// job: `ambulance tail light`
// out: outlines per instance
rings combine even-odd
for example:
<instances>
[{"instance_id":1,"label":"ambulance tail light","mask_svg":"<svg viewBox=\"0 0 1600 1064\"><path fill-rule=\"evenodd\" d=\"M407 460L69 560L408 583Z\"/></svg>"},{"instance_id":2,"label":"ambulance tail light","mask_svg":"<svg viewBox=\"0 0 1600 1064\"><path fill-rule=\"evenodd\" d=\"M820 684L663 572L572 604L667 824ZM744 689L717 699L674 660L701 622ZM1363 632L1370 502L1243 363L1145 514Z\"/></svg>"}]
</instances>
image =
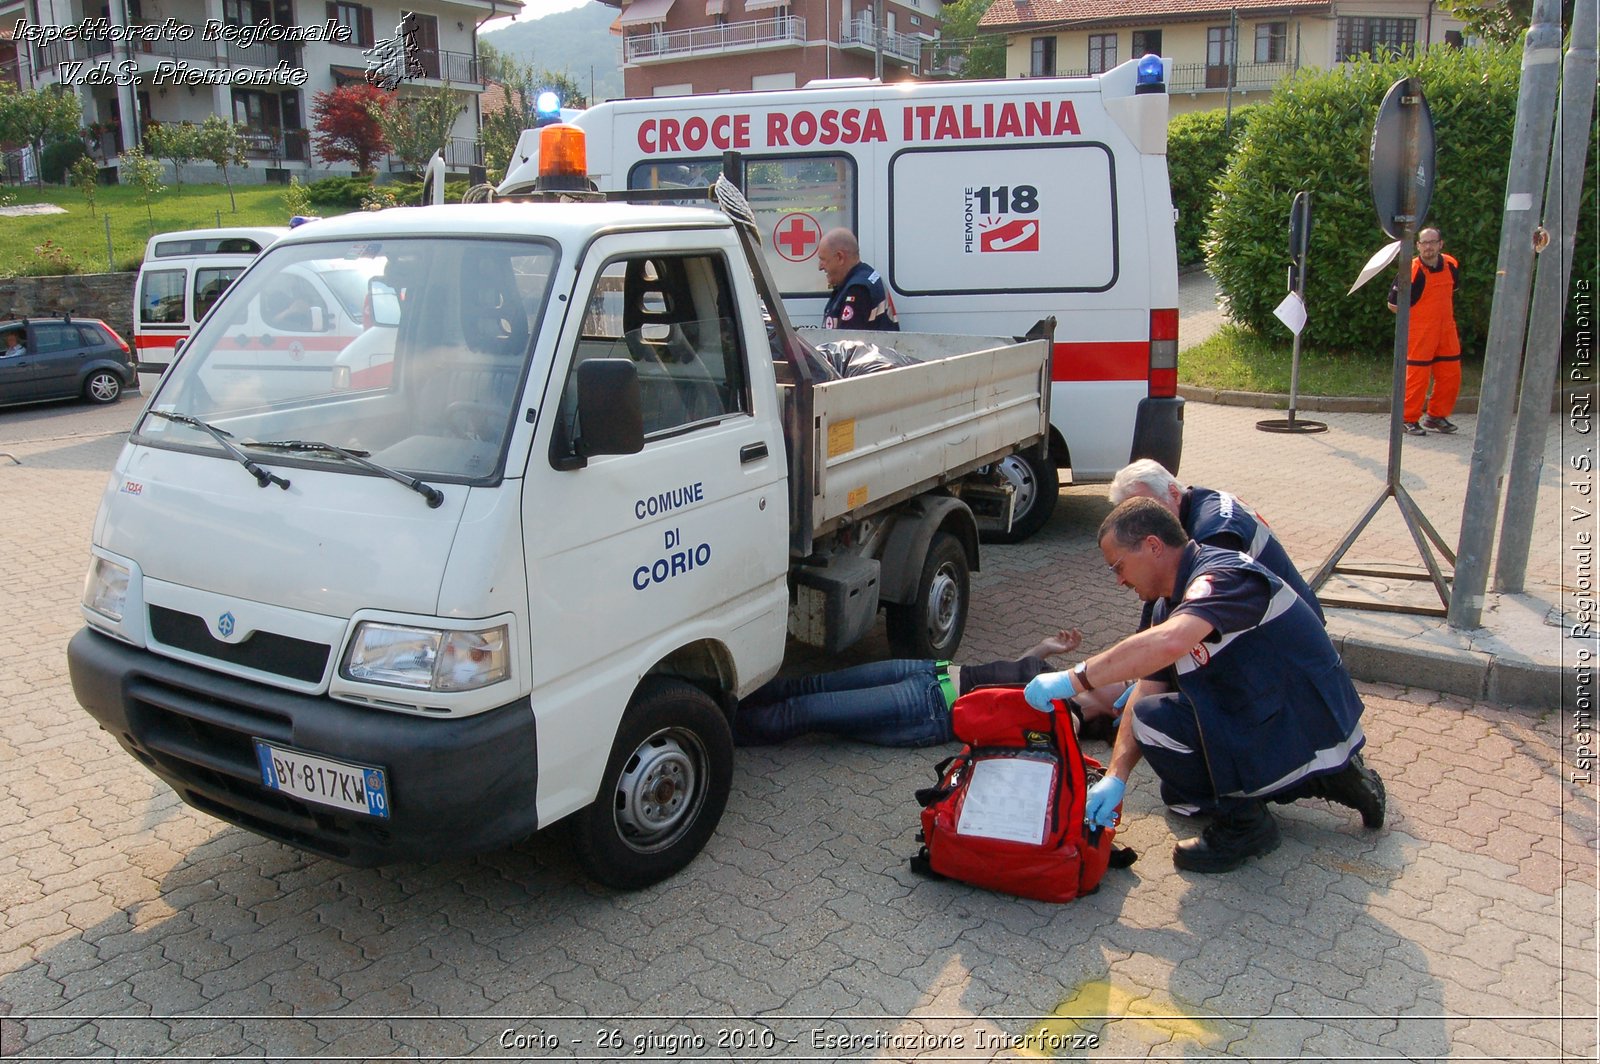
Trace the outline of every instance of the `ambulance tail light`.
<instances>
[{"instance_id":1,"label":"ambulance tail light","mask_svg":"<svg viewBox=\"0 0 1600 1064\"><path fill-rule=\"evenodd\" d=\"M539 172L535 187L541 191L587 191L589 187L587 173L586 144L584 132L571 124L555 123L539 129Z\"/></svg>"},{"instance_id":2,"label":"ambulance tail light","mask_svg":"<svg viewBox=\"0 0 1600 1064\"><path fill-rule=\"evenodd\" d=\"M1178 309L1153 309L1150 313L1150 342L1148 395L1155 398L1171 398L1177 395L1177 365Z\"/></svg>"}]
</instances>

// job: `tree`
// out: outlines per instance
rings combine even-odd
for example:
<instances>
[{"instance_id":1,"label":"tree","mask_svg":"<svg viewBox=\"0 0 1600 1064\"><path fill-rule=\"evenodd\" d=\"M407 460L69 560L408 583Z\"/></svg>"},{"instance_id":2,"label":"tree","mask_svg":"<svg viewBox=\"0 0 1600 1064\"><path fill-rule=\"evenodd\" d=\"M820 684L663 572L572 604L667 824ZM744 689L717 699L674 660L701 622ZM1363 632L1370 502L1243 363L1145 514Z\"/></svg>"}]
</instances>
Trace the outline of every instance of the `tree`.
<instances>
[{"instance_id":1,"label":"tree","mask_svg":"<svg viewBox=\"0 0 1600 1064\"><path fill-rule=\"evenodd\" d=\"M393 154L397 156L412 170L421 171L433 153L447 146L454 123L462 108L461 95L446 82L442 87L407 96L402 103L385 108L374 105L371 109Z\"/></svg>"},{"instance_id":2,"label":"tree","mask_svg":"<svg viewBox=\"0 0 1600 1064\"><path fill-rule=\"evenodd\" d=\"M993 0L956 0L943 8L941 38L937 45L941 66L949 66L964 79L1005 78L1006 42L1004 35L979 31L978 24Z\"/></svg>"},{"instance_id":3,"label":"tree","mask_svg":"<svg viewBox=\"0 0 1600 1064\"><path fill-rule=\"evenodd\" d=\"M394 97L373 85L361 82L316 94L313 99L314 128L316 132L315 151L324 162L348 162L354 164L359 174L373 173L377 157L389 151L389 145L373 109L386 110L392 106Z\"/></svg>"},{"instance_id":4,"label":"tree","mask_svg":"<svg viewBox=\"0 0 1600 1064\"><path fill-rule=\"evenodd\" d=\"M163 172L160 163L147 157L141 148L135 146L117 156L122 172L131 184L138 188L153 230L153 217L152 206L153 198L165 188L162 181Z\"/></svg>"},{"instance_id":5,"label":"tree","mask_svg":"<svg viewBox=\"0 0 1600 1064\"><path fill-rule=\"evenodd\" d=\"M565 107L583 108L589 104L570 74L543 70L508 62L503 70L507 107L483 114L478 141L483 152L485 165L491 173L503 177L521 132L537 124L536 100L543 91L555 91Z\"/></svg>"},{"instance_id":6,"label":"tree","mask_svg":"<svg viewBox=\"0 0 1600 1064\"><path fill-rule=\"evenodd\" d=\"M1493 42L1510 45L1519 43L1531 25L1533 4L1534 0L1440 0L1440 8L1465 23L1467 33ZM1562 0L1562 26L1571 26L1574 0Z\"/></svg>"},{"instance_id":7,"label":"tree","mask_svg":"<svg viewBox=\"0 0 1600 1064\"><path fill-rule=\"evenodd\" d=\"M182 186L181 170L183 165L187 165L200 155L199 130L192 122L186 120L177 124L153 124L146 129L144 137L144 146L151 157L171 161L174 167L175 184Z\"/></svg>"},{"instance_id":8,"label":"tree","mask_svg":"<svg viewBox=\"0 0 1600 1064\"><path fill-rule=\"evenodd\" d=\"M70 168L72 183L79 189L91 211L91 217L95 216L96 208L95 197L99 175L99 165L89 156L85 155L78 158Z\"/></svg>"},{"instance_id":9,"label":"tree","mask_svg":"<svg viewBox=\"0 0 1600 1064\"><path fill-rule=\"evenodd\" d=\"M43 186L43 146L48 141L77 137L81 114L79 104L72 94L57 87L50 87L33 90L19 90L14 84L0 80L0 141L19 142L29 145L35 161L36 184Z\"/></svg>"},{"instance_id":10,"label":"tree","mask_svg":"<svg viewBox=\"0 0 1600 1064\"><path fill-rule=\"evenodd\" d=\"M229 168L233 166L247 167L246 146L243 129L237 124L214 114L207 117L197 131L196 142L198 157L210 162L217 166L221 172L229 192L232 211L237 214L237 204L231 184Z\"/></svg>"}]
</instances>

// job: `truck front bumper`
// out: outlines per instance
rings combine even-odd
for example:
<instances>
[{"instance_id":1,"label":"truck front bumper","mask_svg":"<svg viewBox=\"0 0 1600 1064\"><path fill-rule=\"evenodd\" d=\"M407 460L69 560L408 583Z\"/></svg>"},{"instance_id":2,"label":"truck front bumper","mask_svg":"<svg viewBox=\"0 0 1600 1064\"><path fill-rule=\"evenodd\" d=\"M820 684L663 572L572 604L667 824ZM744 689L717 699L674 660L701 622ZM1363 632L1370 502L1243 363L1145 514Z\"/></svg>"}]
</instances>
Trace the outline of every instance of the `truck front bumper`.
<instances>
[{"instance_id":1,"label":"truck front bumper","mask_svg":"<svg viewBox=\"0 0 1600 1064\"><path fill-rule=\"evenodd\" d=\"M1147 397L1139 402L1129 461L1146 458L1155 460L1176 476L1182 454L1184 410L1185 401L1182 397L1163 398Z\"/></svg>"},{"instance_id":2,"label":"truck front bumper","mask_svg":"<svg viewBox=\"0 0 1600 1064\"><path fill-rule=\"evenodd\" d=\"M84 708L134 756L195 808L254 832L316 854L359 866L454 856L497 848L527 837L539 827L536 808L537 756L536 727L528 697L469 718L434 719L296 694L174 661L125 645L85 627L70 640L67 659L75 695ZM381 767L387 775L389 816L379 818L307 801L265 786L255 750L255 739L326 758Z\"/></svg>"}]
</instances>

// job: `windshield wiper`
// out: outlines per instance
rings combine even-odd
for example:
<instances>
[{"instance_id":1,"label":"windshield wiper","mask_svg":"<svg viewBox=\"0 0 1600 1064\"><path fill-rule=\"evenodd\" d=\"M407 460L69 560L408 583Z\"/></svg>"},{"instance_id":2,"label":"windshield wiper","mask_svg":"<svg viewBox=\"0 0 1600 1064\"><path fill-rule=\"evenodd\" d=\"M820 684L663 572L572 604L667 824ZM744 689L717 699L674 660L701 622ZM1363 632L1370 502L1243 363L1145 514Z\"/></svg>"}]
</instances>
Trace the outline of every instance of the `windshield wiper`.
<instances>
[{"instance_id":1,"label":"windshield wiper","mask_svg":"<svg viewBox=\"0 0 1600 1064\"><path fill-rule=\"evenodd\" d=\"M444 500L443 492L416 478L368 460L370 452L348 449L327 443L301 440L286 440L282 441L244 441L243 446L260 449L269 449L296 452L316 452L330 454L390 478L423 496L430 508L438 508Z\"/></svg>"},{"instance_id":2,"label":"windshield wiper","mask_svg":"<svg viewBox=\"0 0 1600 1064\"><path fill-rule=\"evenodd\" d=\"M149 414L174 422L198 428L212 436L225 452L254 476L259 486L263 488L274 483L284 490L288 489L291 482L287 479L265 471L231 442L231 434L193 416L166 412L158 410L150 410Z\"/></svg>"}]
</instances>

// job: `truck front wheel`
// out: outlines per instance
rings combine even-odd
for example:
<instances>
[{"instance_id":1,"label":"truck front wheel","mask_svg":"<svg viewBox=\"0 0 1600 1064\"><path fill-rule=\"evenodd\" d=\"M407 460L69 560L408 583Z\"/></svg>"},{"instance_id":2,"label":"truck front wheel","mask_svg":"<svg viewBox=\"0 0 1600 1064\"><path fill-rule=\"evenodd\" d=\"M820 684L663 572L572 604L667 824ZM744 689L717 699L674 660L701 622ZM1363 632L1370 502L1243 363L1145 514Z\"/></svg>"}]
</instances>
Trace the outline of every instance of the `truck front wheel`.
<instances>
[{"instance_id":1,"label":"truck front wheel","mask_svg":"<svg viewBox=\"0 0 1600 1064\"><path fill-rule=\"evenodd\" d=\"M732 781L732 739L726 718L705 691L681 681L654 681L641 688L622 719L596 801L576 815L574 843L578 858L590 876L605 885L624 890L639 889L674 875L692 860L714 831L725 807Z\"/></svg>"},{"instance_id":2,"label":"truck front wheel","mask_svg":"<svg viewBox=\"0 0 1600 1064\"><path fill-rule=\"evenodd\" d=\"M965 550L955 537L943 531L933 536L919 579L915 598L907 604L886 605L887 634L891 650L897 657L942 660L950 658L959 646L963 635L970 601L970 573Z\"/></svg>"}]
</instances>

